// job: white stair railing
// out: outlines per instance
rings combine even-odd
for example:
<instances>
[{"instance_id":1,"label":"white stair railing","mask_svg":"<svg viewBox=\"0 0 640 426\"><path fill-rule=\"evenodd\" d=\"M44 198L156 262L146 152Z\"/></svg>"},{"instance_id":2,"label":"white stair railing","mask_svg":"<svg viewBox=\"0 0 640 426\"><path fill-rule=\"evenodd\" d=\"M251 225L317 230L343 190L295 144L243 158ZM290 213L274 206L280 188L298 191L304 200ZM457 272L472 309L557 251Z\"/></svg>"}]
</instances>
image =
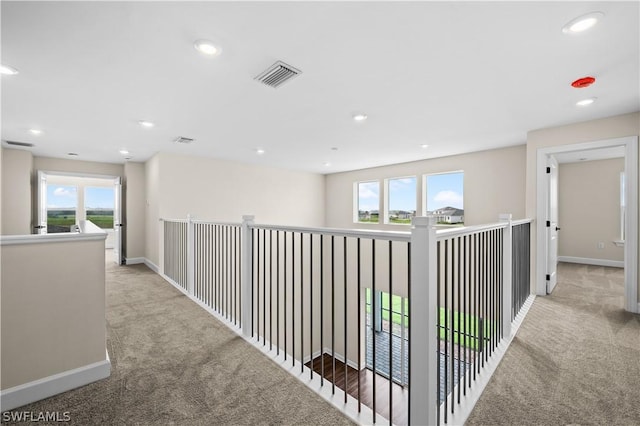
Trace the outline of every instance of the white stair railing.
<instances>
[{"instance_id":1,"label":"white stair railing","mask_svg":"<svg viewBox=\"0 0 640 426\"><path fill-rule=\"evenodd\" d=\"M503 352L503 342L512 336L512 322L529 294L529 245L530 220L512 221L510 214L500 215L500 223L436 231L434 218L414 217L410 233L255 225L253 216L244 216L241 224L217 223L197 220L163 219L163 277L252 343L268 353L354 419L362 423L377 423L382 417L395 423L430 424L463 422L477 397L473 394L483 387L483 368ZM373 314L381 308L380 291L388 292L388 346L381 355L375 340L380 331L370 331L373 340L373 386L367 402L363 402L359 375L348 370L365 371L364 346L367 309ZM409 386L392 380L394 347L392 298L394 294L405 295L409 301ZM358 378L357 394L344 392L350 374ZM379 362L386 362L389 380L382 377L377 382ZM362 289L370 289L373 296L367 306ZM338 361L344 370L343 379L336 379ZM321 374L315 373L321 360ZM405 377L403 360L401 377Z\"/></svg>"}]
</instances>

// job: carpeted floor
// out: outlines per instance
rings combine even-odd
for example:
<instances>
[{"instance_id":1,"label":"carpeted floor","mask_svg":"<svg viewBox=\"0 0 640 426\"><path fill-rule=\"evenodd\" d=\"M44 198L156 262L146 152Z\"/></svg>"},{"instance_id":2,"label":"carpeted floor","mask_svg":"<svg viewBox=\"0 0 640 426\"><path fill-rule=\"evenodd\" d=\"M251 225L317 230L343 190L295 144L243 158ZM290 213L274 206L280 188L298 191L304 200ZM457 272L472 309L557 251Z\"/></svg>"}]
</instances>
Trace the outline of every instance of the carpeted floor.
<instances>
[{"instance_id":1,"label":"carpeted floor","mask_svg":"<svg viewBox=\"0 0 640 426\"><path fill-rule=\"evenodd\" d=\"M353 424L345 416L222 324L143 265L120 267L112 264L108 255L107 270L107 311L108 349L112 365L112 374L108 379L14 410L37 412L70 412L71 423L79 425L149 425L162 424L191 425L258 425L262 424L325 425Z\"/></svg>"},{"instance_id":2,"label":"carpeted floor","mask_svg":"<svg viewBox=\"0 0 640 426\"><path fill-rule=\"evenodd\" d=\"M468 420L467 425L522 425L526 424L549 425L640 425L640 317L623 310L623 269L560 263L559 268L559 283L551 296L537 298L506 354Z\"/></svg>"}]
</instances>

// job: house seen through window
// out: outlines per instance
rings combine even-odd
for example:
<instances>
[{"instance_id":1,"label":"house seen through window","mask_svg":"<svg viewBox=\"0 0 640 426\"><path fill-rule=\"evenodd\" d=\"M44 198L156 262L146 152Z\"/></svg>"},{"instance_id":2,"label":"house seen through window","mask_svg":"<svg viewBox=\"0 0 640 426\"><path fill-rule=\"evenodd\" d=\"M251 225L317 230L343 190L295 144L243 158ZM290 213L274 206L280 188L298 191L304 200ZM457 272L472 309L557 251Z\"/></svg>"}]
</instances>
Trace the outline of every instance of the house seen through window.
<instances>
[{"instance_id":1,"label":"house seen through window","mask_svg":"<svg viewBox=\"0 0 640 426\"><path fill-rule=\"evenodd\" d=\"M428 175L425 178L426 198L426 211L428 215L435 215L437 224L446 225L464 225L464 204L463 200L464 190L464 172L460 171L456 172Z\"/></svg>"},{"instance_id":2,"label":"house seen through window","mask_svg":"<svg viewBox=\"0 0 640 426\"><path fill-rule=\"evenodd\" d=\"M387 180L387 210L386 223L397 224L410 224L412 219L416 214L416 187L417 189L416 177L407 177L403 178L396 178Z\"/></svg>"}]
</instances>

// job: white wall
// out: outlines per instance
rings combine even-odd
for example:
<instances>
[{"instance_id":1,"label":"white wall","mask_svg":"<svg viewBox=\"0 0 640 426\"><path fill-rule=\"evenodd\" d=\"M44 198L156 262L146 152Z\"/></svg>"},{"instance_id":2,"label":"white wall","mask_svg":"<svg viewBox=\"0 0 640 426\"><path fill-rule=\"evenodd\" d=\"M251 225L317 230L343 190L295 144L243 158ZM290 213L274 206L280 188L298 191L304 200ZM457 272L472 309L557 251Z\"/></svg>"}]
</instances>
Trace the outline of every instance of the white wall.
<instances>
[{"instance_id":1,"label":"white wall","mask_svg":"<svg viewBox=\"0 0 640 426\"><path fill-rule=\"evenodd\" d=\"M613 242L620 239L620 174L624 169L624 158L606 160L559 164L559 222L561 229L559 233L559 256L624 262L624 249L615 245ZM604 242L604 248L600 249L596 246L600 242Z\"/></svg>"},{"instance_id":2,"label":"white wall","mask_svg":"<svg viewBox=\"0 0 640 426\"><path fill-rule=\"evenodd\" d=\"M535 130L528 132L527 139L526 186L526 212L528 217L535 219L531 232L532 244L531 250L532 260L532 289L535 293L537 280L536 261L538 219L545 220L537 217L537 153L540 148L550 147L629 136L640 135L640 112L631 113L607 118L545 129ZM638 232L637 224L634 232Z\"/></svg>"},{"instance_id":3,"label":"white wall","mask_svg":"<svg viewBox=\"0 0 640 426\"><path fill-rule=\"evenodd\" d=\"M2 196L1 200L2 218L2 235L15 235L28 234L32 233L32 215L31 178L34 160L30 151L14 149L2 148Z\"/></svg>"},{"instance_id":4,"label":"white wall","mask_svg":"<svg viewBox=\"0 0 640 426\"><path fill-rule=\"evenodd\" d=\"M374 180L379 180L382 189L386 178L417 176L418 190L417 208L419 213L422 205L422 175L462 170L464 171L464 197L465 225L473 225L498 222L499 213L512 213L514 218L524 218L525 206L524 188L525 178L525 145L513 147L393 165L327 175L326 180L326 216L327 226L341 228L380 229L399 231L409 231L409 226L396 225L353 223L354 182ZM381 190L380 212L383 212L383 198Z\"/></svg>"},{"instance_id":5,"label":"white wall","mask_svg":"<svg viewBox=\"0 0 640 426\"><path fill-rule=\"evenodd\" d=\"M52 236L27 235L28 243L6 245L6 241L1 241L1 279L2 283L1 316L2 345L1 350L1 386L3 390L95 363L106 359L104 234L100 234L93 240L88 241L82 237L67 234L64 241L52 241ZM38 267L34 267L34 258L38 261ZM73 263L73 274L68 270Z\"/></svg>"},{"instance_id":6,"label":"white wall","mask_svg":"<svg viewBox=\"0 0 640 426\"><path fill-rule=\"evenodd\" d=\"M2 210L3 200L2 195L3 197L2 183L3 179L2 178L3 172L2 161L4 149L0 147L0 235L4 234L3 233L2 228Z\"/></svg>"},{"instance_id":7,"label":"white wall","mask_svg":"<svg viewBox=\"0 0 640 426\"><path fill-rule=\"evenodd\" d=\"M232 222L240 222L242 215L254 214L258 223L304 226L320 226L324 224L324 177L318 174L306 173L207 158L183 156L161 153L160 158L162 188L160 208L162 217L177 218L186 218L187 213L199 219Z\"/></svg>"},{"instance_id":8,"label":"white wall","mask_svg":"<svg viewBox=\"0 0 640 426\"><path fill-rule=\"evenodd\" d=\"M159 207L161 182L160 167L160 154L157 154L145 163L145 195L146 199L145 206L145 258L152 263L159 267L159 225L160 211Z\"/></svg>"},{"instance_id":9,"label":"white wall","mask_svg":"<svg viewBox=\"0 0 640 426\"><path fill-rule=\"evenodd\" d=\"M324 177L320 175L208 158L184 156L165 153L159 153L146 163L147 192L147 258L157 265L159 257L157 252L159 229L158 218L186 218L188 213L197 219L226 222L241 222L243 215L254 215L257 223L303 226L324 226Z\"/></svg>"},{"instance_id":10,"label":"white wall","mask_svg":"<svg viewBox=\"0 0 640 426\"><path fill-rule=\"evenodd\" d=\"M129 259L138 258L143 258L145 255L145 235L146 231L145 226L146 193L145 172L145 163L127 162L124 166L124 213L125 257Z\"/></svg>"},{"instance_id":11,"label":"white wall","mask_svg":"<svg viewBox=\"0 0 640 426\"><path fill-rule=\"evenodd\" d=\"M34 159L34 170L53 171L93 175L95 174L111 176L123 176L124 172L124 167L122 164L95 162L45 157L36 157Z\"/></svg>"}]
</instances>

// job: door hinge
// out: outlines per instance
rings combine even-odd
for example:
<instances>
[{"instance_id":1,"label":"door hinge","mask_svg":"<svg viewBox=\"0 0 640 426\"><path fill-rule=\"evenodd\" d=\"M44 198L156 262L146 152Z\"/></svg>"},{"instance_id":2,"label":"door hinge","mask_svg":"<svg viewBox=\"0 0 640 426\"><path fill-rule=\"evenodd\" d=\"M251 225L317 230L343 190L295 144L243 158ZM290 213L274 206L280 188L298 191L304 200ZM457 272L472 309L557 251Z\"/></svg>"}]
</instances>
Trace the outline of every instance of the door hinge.
<instances>
[{"instance_id":1,"label":"door hinge","mask_svg":"<svg viewBox=\"0 0 640 426\"><path fill-rule=\"evenodd\" d=\"M547 220L546 223L546 227L550 227L551 226L551 222Z\"/></svg>"},{"instance_id":2,"label":"door hinge","mask_svg":"<svg viewBox=\"0 0 640 426\"><path fill-rule=\"evenodd\" d=\"M551 173L551 167L546 167L546 173L549 174Z\"/></svg>"},{"instance_id":3,"label":"door hinge","mask_svg":"<svg viewBox=\"0 0 640 426\"><path fill-rule=\"evenodd\" d=\"M550 281L551 277L549 274L546 274L546 280L549 281Z\"/></svg>"}]
</instances>

